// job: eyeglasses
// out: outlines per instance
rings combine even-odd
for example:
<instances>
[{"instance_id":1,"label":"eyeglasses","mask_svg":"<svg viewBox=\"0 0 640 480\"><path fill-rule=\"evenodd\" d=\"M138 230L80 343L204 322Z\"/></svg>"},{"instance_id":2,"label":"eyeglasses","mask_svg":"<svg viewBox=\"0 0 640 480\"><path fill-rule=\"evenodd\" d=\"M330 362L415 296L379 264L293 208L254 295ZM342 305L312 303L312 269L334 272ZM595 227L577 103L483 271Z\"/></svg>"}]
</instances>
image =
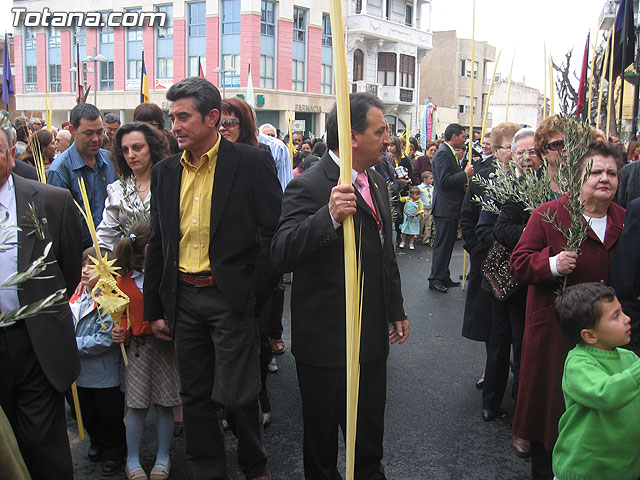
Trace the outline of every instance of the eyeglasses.
<instances>
[{"instance_id":1,"label":"eyeglasses","mask_svg":"<svg viewBox=\"0 0 640 480\"><path fill-rule=\"evenodd\" d=\"M522 157L526 155L527 158L537 157L537 152L533 149L529 149L531 150L524 150L516 151L515 154L518 157Z\"/></svg>"},{"instance_id":2,"label":"eyeglasses","mask_svg":"<svg viewBox=\"0 0 640 480\"><path fill-rule=\"evenodd\" d=\"M509 145L507 146L501 146L497 147L497 149L501 149L510 150L511 148L511 146Z\"/></svg>"},{"instance_id":3,"label":"eyeglasses","mask_svg":"<svg viewBox=\"0 0 640 480\"><path fill-rule=\"evenodd\" d=\"M229 128L240 123L239 119L233 118L226 118L220 121L220 127Z\"/></svg>"},{"instance_id":4,"label":"eyeglasses","mask_svg":"<svg viewBox=\"0 0 640 480\"><path fill-rule=\"evenodd\" d=\"M561 139L547 144L546 146L546 150L555 151L557 151L556 152L561 150L565 147L565 143L563 139Z\"/></svg>"}]
</instances>

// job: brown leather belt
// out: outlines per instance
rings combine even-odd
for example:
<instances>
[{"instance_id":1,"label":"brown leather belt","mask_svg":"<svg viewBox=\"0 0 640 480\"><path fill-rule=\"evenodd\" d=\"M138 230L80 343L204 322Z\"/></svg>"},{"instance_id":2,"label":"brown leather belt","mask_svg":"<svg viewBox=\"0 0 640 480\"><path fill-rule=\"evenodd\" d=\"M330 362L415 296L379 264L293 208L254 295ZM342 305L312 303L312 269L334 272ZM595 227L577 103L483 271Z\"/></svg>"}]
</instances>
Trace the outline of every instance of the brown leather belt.
<instances>
[{"instance_id":1,"label":"brown leather belt","mask_svg":"<svg viewBox=\"0 0 640 480\"><path fill-rule=\"evenodd\" d=\"M211 275L207 276L203 275L192 275L181 272L179 272L179 279L183 282L192 285L196 287L206 287L216 285Z\"/></svg>"}]
</instances>

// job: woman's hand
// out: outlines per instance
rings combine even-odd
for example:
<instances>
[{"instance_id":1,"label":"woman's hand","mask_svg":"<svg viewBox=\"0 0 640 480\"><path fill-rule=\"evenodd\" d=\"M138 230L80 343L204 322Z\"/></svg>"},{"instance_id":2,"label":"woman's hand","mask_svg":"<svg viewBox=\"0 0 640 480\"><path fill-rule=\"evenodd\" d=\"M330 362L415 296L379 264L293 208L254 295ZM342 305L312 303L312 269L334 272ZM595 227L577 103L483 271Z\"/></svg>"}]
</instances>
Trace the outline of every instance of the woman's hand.
<instances>
[{"instance_id":1,"label":"woman's hand","mask_svg":"<svg viewBox=\"0 0 640 480\"><path fill-rule=\"evenodd\" d=\"M575 268L578 257L578 253L571 251L564 251L556 256L556 268L559 275L565 276L571 274Z\"/></svg>"},{"instance_id":2,"label":"woman's hand","mask_svg":"<svg viewBox=\"0 0 640 480\"><path fill-rule=\"evenodd\" d=\"M122 343L125 341L126 337L126 332L124 328L116 328L114 327L111 332L112 340L116 343Z\"/></svg>"}]
</instances>

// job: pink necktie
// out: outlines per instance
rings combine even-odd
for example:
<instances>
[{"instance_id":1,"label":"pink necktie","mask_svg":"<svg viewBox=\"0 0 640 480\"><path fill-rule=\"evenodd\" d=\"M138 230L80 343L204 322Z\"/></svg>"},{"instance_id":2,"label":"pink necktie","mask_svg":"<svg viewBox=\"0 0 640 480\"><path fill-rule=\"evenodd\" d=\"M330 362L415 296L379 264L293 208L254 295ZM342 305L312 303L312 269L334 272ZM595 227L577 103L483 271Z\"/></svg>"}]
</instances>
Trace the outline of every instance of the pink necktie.
<instances>
[{"instance_id":1,"label":"pink necktie","mask_svg":"<svg viewBox=\"0 0 640 480\"><path fill-rule=\"evenodd\" d=\"M369 184L366 172L362 172L357 175L355 183L358 187L359 192L373 212L375 209L371 195Z\"/></svg>"},{"instance_id":2,"label":"pink necktie","mask_svg":"<svg viewBox=\"0 0 640 480\"><path fill-rule=\"evenodd\" d=\"M376 221L381 242L381 245L384 246L384 235L382 231L382 225L379 218L379 215L372 198L367 175L365 171L357 175L355 182L358 188L360 194L368 205Z\"/></svg>"}]
</instances>

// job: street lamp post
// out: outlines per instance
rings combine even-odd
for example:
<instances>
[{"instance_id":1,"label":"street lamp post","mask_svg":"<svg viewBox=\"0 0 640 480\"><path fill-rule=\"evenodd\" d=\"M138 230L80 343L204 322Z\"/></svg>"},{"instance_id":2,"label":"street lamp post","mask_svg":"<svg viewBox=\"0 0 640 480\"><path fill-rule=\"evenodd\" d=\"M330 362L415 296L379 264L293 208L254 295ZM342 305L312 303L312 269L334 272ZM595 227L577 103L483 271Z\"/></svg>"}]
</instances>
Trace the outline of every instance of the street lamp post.
<instances>
[{"instance_id":1,"label":"street lamp post","mask_svg":"<svg viewBox=\"0 0 640 480\"><path fill-rule=\"evenodd\" d=\"M87 63L92 62L94 63L94 104L97 108L97 69L98 71L97 64L98 62L103 63L107 62L109 60L105 56L101 54L97 54L97 49L98 48L94 47L94 56L88 56L83 59L83 63Z\"/></svg>"},{"instance_id":2,"label":"street lamp post","mask_svg":"<svg viewBox=\"0 0 640 480\"><path fill-rule=\"evenodd\" d=\"M214 68L213 73L219 73L220 80L222 85L222 98L225 98L225 86L226 88L225 75L227 73L234 72L234 70L228 70L222 67L219 67L215 69Z\"/></svg>"}]
</instances>

